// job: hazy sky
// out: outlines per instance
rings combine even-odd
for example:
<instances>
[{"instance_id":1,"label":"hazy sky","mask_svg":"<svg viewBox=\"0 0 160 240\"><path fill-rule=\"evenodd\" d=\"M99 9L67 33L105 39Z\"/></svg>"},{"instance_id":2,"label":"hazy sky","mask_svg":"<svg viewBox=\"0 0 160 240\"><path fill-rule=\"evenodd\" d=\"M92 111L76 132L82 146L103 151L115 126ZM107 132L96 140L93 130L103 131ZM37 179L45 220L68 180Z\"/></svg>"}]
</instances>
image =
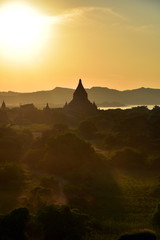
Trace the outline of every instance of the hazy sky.
<instances>
[{"instance_id":1,"label":"hazy sky","mask_svg":"<svg viewBox=\"0 0 160 240\"><path fill-rule=\"evenodd\" d=\"M12 32L10 35L10 21L12 24L12 16L8 18L7 24L0 24L0 37L9 44L11 44L12 50L6 45L2 45L0 40L0 91L33 91L45 89L52 89L57 86L64 87L75 88L79 78L82 78L85 87L99 86L103 86L122 90L141 87L147 87L160 88L160 5L160 0L74 0L30 0L26 2L31 7L50 20L47 31L38 31L33 45L28 35L36 31L32 26L25 24L16 30L16 36L20 35L18 45L16 41L14 27L12 27ZM24 41L25 33L30 42L30 45L21 45L21 40ZM0 1L2 7L9 3L13 5L14 1L4 1ZM23 46L28 46L24 51ZM19 2L25 5L25 1ZM5 33L6 37L2 37Z\"/></svg>"}]
</instances>

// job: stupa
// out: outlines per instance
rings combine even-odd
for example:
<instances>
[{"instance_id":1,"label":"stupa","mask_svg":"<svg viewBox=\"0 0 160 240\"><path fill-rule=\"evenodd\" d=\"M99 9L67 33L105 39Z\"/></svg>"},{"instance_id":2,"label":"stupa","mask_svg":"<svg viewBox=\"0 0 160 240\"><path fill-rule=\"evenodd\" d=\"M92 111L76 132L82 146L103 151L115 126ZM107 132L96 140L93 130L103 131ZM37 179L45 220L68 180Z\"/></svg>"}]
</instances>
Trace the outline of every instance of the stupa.
<instances>
[{"instance_id":1,"label":"stupa","mask_svg":"<svg viewBox=\"0 0 160 240\"><path fill-rule=\"evenodd\" d=\"M65 104L64 109L67 110L77 112L92 112L96 110L97 110L97 106L96 106L95 102L91 103L88 98L88 95L86 91L83 86L82 81L80 78L79 83L74 93L73 94L73 98L71 102Z\"/></svg>"}]
</instances>

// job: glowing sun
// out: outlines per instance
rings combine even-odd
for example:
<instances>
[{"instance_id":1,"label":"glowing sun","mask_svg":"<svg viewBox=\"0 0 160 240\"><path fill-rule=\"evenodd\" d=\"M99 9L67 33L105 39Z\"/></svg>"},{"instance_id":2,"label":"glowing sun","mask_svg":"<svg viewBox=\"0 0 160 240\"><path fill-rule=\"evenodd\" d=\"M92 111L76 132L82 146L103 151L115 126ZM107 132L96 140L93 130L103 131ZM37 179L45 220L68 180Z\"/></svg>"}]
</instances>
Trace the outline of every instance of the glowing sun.
<instances>
[{"instance_id":1,"label":"glowing sun","mask_svg":"<svg viewBox=\"0 0 160 240\"><path fill-rule=\"evenodd\" d=\"M48 22L46 17L39 13L34 9L26 4L14 3L5 5L0 8L0 46L1 50L7 57L14 58L18 58L22 60L22 58L27 58L35 55L42 47L47 37L49 26Z\"/></svg>"}]
</instances>

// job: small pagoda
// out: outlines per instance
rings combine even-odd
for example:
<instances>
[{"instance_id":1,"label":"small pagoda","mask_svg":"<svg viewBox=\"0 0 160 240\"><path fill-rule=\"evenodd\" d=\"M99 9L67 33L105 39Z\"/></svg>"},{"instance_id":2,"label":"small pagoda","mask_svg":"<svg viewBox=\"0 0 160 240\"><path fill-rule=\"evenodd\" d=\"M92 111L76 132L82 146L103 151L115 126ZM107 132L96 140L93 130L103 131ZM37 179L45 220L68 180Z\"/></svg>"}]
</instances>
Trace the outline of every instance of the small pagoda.
<instances>
[{"instance_id":1,"label":"small pagoda","mask_svg":"<svg viewBox=\"0 0 160 240\"><path fill-rule=\"evenodd\" d=\"M3 101L0 109L3 111L8 110L8 108L6 106L5 102Z\"/></svg>"},{"instance_id":2,"label":"small pagoda","mask_svg":"<svg viewBox=\"0 0 160 240\"><path fill-rule=\"evenodd\" d=\"M51 109L50 108L48 102L45 107L43 109L44 111L49 112L50 112Z\"/></svg>"}]
</instances>

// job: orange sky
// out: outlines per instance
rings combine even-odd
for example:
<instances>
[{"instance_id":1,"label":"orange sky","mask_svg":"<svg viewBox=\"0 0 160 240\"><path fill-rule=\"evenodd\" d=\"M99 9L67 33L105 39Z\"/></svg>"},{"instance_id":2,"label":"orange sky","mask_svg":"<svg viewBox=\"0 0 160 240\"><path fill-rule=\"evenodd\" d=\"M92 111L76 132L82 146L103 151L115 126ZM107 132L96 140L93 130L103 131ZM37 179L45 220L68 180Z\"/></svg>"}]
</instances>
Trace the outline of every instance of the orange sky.
<instances>
[{"instance_id":1,"label":"orange sky","mask_svg":"<svg viewBox=\"0 0 160 240\"><path fill-rule=\"evenodd\" d=\"M34 44L24 45L26 49L18 48L21 44L21 40L24 41L24 37L35 31L30 25L28 30L24 20L24 28L18 32L22 27L18 29L13 25L17 31L17 35L20 34L17 45L17 39L11 37L10 28L12 25L12 11L7 24L0 26L0 91L33 91L51 89L55 88L56 86L74 88L77 86L78 79L82 78L85 87L102 86L118 89L128 89L142 87L147 87L160 88L160 70L159 66L160 58L160 17L159 13L160 3L156 0L137 0L133 1L129 0L119 0L79 1L68 0L58 2L46 0L46 1L31 0L26 3L19 0L20 4L27 4L30 9L34 9L41 16L48 21L47 31L39 31L34 40ZM1 2L1 7L10 2L5 0ZM4 43L11 44L11 49ZM7 28L7 33L5 37L3 36ZM14 5L14 0L9 3ZM2 45L1 37L4 42ZM13 24L19 24L19 18L17 23ZM5 39L9 36L9 40Z\"/></svg>"}]
</instances>

